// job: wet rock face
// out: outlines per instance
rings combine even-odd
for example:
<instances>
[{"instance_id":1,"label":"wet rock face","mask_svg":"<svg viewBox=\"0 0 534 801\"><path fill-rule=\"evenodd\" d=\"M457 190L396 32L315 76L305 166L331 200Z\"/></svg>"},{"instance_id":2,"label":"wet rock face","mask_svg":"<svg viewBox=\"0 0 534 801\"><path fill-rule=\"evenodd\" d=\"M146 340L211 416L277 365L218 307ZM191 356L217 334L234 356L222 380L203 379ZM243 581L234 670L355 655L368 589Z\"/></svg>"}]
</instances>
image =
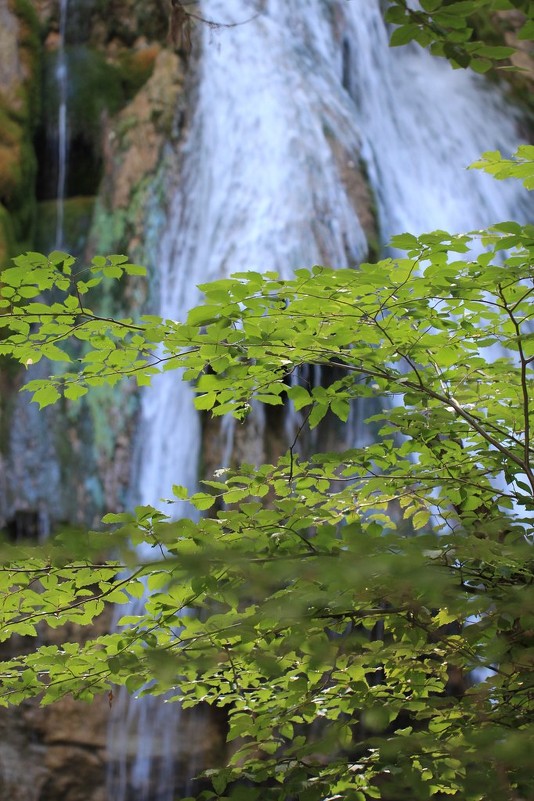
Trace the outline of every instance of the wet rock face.
<instances>
[{"instance_id":1,"label":"wet rock face","mask_svg":"<svg viewBox=\"0 0 534 801\"><path fill-rule=\"evenodd\" d=\"M534 84L534 47L531 39L522 39L518 38L518 32L525 22L525 15L519 10L512 11L496 11L494 14L495 21L502 31L505 42L508 46L514 47L517 51L511 58L512 64L520 69L525 71L526 75L522 76L530 82L531 88Z\"/></svg>"},{"instance_id":2,"label":"wet rock face","mask_svg":"<svg viewBox=\"0 0 534 801\"><path fill-rule=\"evenodd\" d=\"M111 713L107 697L102 696L87 704L66 698L44 708L28 703L19 708L6 710L0 708L0 798L4 801L114 801L107 788L108 764L113 757L113 749L108 749L107 736L108 721ZM179 762L176 766L176 776L187 777L194 771L219 765L224 748L224 722L213 715L211 709L182 712L179 718ZM131 801L137 801L134 788L125 788ZM179 788L182 795L190 795L192 787ZM132 742L132 760L135 756L136 742ZM157 756L154 768L157 774Z\"/></svg>"},{"instance_id":3,"label":"wet rock face","mask_svg":"<svg viewBox=\"0 0 534 801\"><path fill-rule=\"evenodd\" d=\"M0 713L0 797L14 801L39 801L40 788L45 778L45 769L43 763L43 750L33 740L24 715L19 709L7 712L3 709Z\"/></svg>"},{"instance_id":4,"label":"wet rock face","mask_svg":"<svg viewBox=\"0 0 534 801\"><path fill-rule=\"evenodd\" d=\"M109 708L105 698L96 699L91 705L78 703L67 698L50 707L27 709L25 716L27 732L37 740L31 747L39 764L36 777L39 790L35 797L37 801L105 801L107 795L105 786L106 776L106 746L105 735ZM26 801L33 801L33 796L20 797Z\"/></svg>"},{"instance_id":5,"label":"wet rock face","mask_svg":"<svg viewBox=\"0 0 534 801\"><path fill-rule=\"evenodd\" d=\"M145 237L145 210L150 182L160 166L167 140L179 136L183 72L178 57L164 46L167 33L166 2L68 0L75 13L69 20L68 43L79 62L99 74L105 69L115 92L92 116L97 120L92 127L77 124L92 137L90 151L101 159L101 181L96 197L72 196L83 184L77 179L68 188L64 220L72 213L77 252L87 247L78 240L78 219L84 220L85 236L92 225L86 216L97 208L90 248L100 252L125 252L141 260ZM19 390L24 378L20 371L0 367L0 524L12 540L37 539L53 530L59 520L94 527L104 511L121 511L131 480L133 434L138 401L129 387L123 393L74 406L68 401L44 415ZM14 709L0 709L0 801L107 801L108 722L111 712L107 696L86 704L67 698L43 709L33 702ZM26 92L37 90L31 82L40 64L30 60L26 42L31 32L40 34L42 63L52 74L59 44L59 0L38 0L32 5L38 14L41 30L13 11L27 0L0 0L0 258L22 249L21 238L13 223L20 174L34 165L33 157L23 158L23 145L32 148L33 124ZM199 724L190 716L181 760L190 762L192 748L207 765L210 754L220 748L221 729ZM54 242L46 242L46 215L54 231L56 207L55 176L51 176L52 189L44 192L38 241L31 242L32 230L26 224L27 248L51 249ZM143 281L131 281L123 295L101 299L111 314L138 307L146 301L146 288ZM13 638L0 652L3 658L34 647L34 641ZM110 614L99 619L97 635L111 629ZM35 203L35 169L27 193ZM52 641L59 643L66 632L52 632ZM66 639L79 639L80 632L71 631Z\"/></svg>"},{"instance_id":6,"label":"wet rock face","mask_svg":"<svg viewBox=\"0 0 534 801\"><path fill-rule=\"evenodd\" d=\"M67 98L68 161L63 215L65 247L76 255L120 251L144 262L145 216L149 180L160 164L164 147L176 126L176 116L183 87L183 74L178 56L163 46L167 33L167 2L123 0L69 0L64 44L71 91ZM38 536L46 536L58 521L95 526L104 512L122 510L131 480L132 442L138 400L131 387L77 404L68 403L40 413L27 394L17 394L25 378L36 377L13 369L7 377L0 363L0 528L7 524L19 536L21 515L38 517ZM58 92L56 70L61 39L59 32L59 0L40 0L26 8L27 0L0 0L0 262L22 249L53 250L56 236L58 169ZM123 286L123 294L101 299L109 314L134 313L146 299L146 285L138 280ZM33 149L28 157L24 148L32 148L33 125L27 95L38 92L37 73L42 71L41 125L34 134L41 165L35 177ZM38 226L21 225L17 197L26 194L26 218L35 208L35 191L38 197ZM87 240L93 217L95 222L88 247ZM40 52L41 65L34 61Z\"/></svg>"},{"instance_id":7,"label":"wet rock face","mask_svg":"<svg viewBox=\"0 0 534 801\"><path fill-rule=\"evenodd\" d=\"M183 87L183 79L178 57L171 51L152 48L154 55L154 70L150 79L127 106L112 120L106 126L104 133L106 140L106 171L104 185L105 201L111 210L125 209L129 206L135 192L145 178L154 173L159 163L164 142L171 136L179 98Z\"/></svg>"},{"instance_id":8,"label":"wet rock face","mask_svg":"<svg viewBox=\"0 0 534 801\"><path fill-rule=\"evenodd\" d=\"M18 45L19 23L16 17L10 8L7 0L0 0L0 83L4 95L8 97L12 97L15 88L23 78L23 74Z\"/></svg>"},{"instance_id":9,"label":"wet rock face","mask_svg":"<svg viewBox=\"0 0 534 801\"><path fill-rule=\"evenodd\" d=\"M38 53L37 20L31 7L27 7L21 0L0 0L0 270L14 253L19 243L30 243L34 219L35 202L33 190L36 166L32 143L33 127L37 108L35 86L38 70Z\"/></svg>"},{"instance_id":10,"label":"wet rock face","mask_svg":"<svg viewBox=\"0 0 534 801\"><path fill-rule=\"evenodd\" d=\"M89 39L90 45L103 50L113 39L130 47L140 35L153 40L163 41L167 34L168 24L168 0L107 0L103 2L96 0L69 0L69 36L74 42L83 34L85 40ZM59 0L35 0L34 4L43 28L53 37L57 32L59 16Z\"/></svg>"},{"instance_id":11,"label":"wet rock face","mask_svg":"<svg viewBox=\"0 0 534 801\"><path fill-rule=\"evenodd\" d=\"M518 10L513 11L498 11L493 15L496 25L502 36L505 45L513 47L517 50L510 58L510 63L517 68L517 72L505 72L505 78L510 82L516 93L519 100L531 109L531 116L530 129L527 128L521 132L525 139L531 140L534 135L534 123L531 118L534 113L534 45L531 39L527 40L518 38L518 33L525 20L524 14Z\"/></svg>"},{"instance_id":12,"label":"wet rock face","mask_svg":"<svg viewBox=\"0 0 534 801\"><path fill-rule=\"evenodd\" d=\"M79 702L68 696L44 708L31 701L10 709L0 708L0 801L114 801L107 788L109 762L114 759L113 748L108 745L108 724L118 700L115 696L112 709L106 693L89 703ZM207 707L203 710L184 710L176 719L179 753L175 775L185 777L198 770L219 765L224 748L224 717ZM111 627L112 610L110 606L95 622L91 630L83 629L83 638L72 624L63 628L41 633L45 644L59 644L62 640L87 639L105 634ZM0 645L0 657L8 657L12 653L34 646L30 637ZM131 759L135 758L139 743L133 738L130 743ZM127 789L131 801L138 801L133 788ZM191 795L191 786L181 788L182 796Z\"/></svg>"},{"instance_id":13,"label":"wet rock face","mask_svg":"<svg viewBox=\"0 0 534 801\"><path fill-rule=\"evenodd\" d=\"M20 707L0 709L0 799L7 801L107 801L106 783L106 742L107 722L110 713L108 699L104 696L95 698L91 704L76 702L69 696L47 707L40 707L34 702L26 702ZM41 633L42 642L49 644L77 638L77 629L71 624L63 628ZM0 656L7 658L22 650L31 649L34 645L32 638L13 638L0 647ZM111 609L107 609L96 621L91 631L84 630L84 638L101 635L110 629Z\"/></svg>"},{"instance_id":14,"label":"wet rock face","mask_svg":"<svg viewBox=\"0 0 534 801\"><path fill-rule=\"evenodd\" d=\"M103 169L105 136L109 121L134 98L152 74L156 57L166 39L167 24L165 5L155 1L145 3L86 0L68 0L61 29L60 1L53 3L40 3L39 8L44 46L42 54L43 95L46 100L42 105L41 121L36 138L39 161L37 194L40 201L50 201L56 197L57 188L59 139L58 116L60 103L58 69L67 69L66 128L68 143L66 149L67 167L65 175L65 193L67 198L98 194Z\"/></svg>"},{"instance_id":15,"label":"wet rock face","mask_svg":"<svg viewBox=\"0 0 534 801\"><path fill-rule=\"evenodd\" d=\"M115 38L120 40L130 47L140 35L148 39L163 42L167 34L168 26L169 1L165 0L115 0L110 0L106 5L105 13L95 14L94 19L94 42L100 44L110 41Z\"/></svg>"}]
</instances>

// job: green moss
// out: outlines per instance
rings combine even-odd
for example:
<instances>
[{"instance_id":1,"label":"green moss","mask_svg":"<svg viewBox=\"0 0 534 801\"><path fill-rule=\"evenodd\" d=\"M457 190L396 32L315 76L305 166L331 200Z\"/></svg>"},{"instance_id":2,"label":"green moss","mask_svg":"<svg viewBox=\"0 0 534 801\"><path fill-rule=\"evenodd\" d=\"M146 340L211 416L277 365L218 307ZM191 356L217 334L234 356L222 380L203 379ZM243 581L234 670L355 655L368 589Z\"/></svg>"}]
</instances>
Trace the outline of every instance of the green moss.
<instances>
[{"instance_id":1,"label":"green moss","mask_svg":"<svg viewBox=\"0 0 534 801\"><path fill-rule=\"evenodd\" d=\"M118 61L118 68L124 96L126 101L132 99L150 77L153 72L155 60L159 50L158 46L144 48L136 51L127 50L120 54Z\"/></svg>"},{"instance_id":2,"label":"green moss","mask_svg":"<svg viewBox=\"0 0 534 801\"><path fill-rule=\"evenodd\" d=\"M168 31L168 8L166 2L146 2L146 0L123 0L119 3L108 0L93 0L95 14L105 21L108 40L117 39L129 46L133 45L140 33L149 41L164 41Z\"/></svg>"},{"instance_id":3,"label":"green moss","mask_svg":"<svg viewBox=\"0 0 534 801\"><path fill-rule=\"evenodd\" d=\"M27 0L11 0L10 7L20 22L19 41L19 55L24 71L24 76L10 99L0 96L0 201L2 207L0 256L4 259L12 256L16 251L31 245L35 215L35 184L37 164L32 140L38 114L40 89L39 70L40 55L39 22L32 3Z\"/></svg>"},{"instance_id":4,"label":"green moss","mask_svg":"<svg viewBox=\"0 0 534 801\"><path fill-rule=\"evenodd\" d=\"M36 203L35 196L35 179L37 167L36 158L32 143L28 138L21 143L20 156L20 181L11 211L13 221L15 238L21 247L30 246L34 233Z\"/></svg>"},{"instance_id":5,"label":"green moss","mask_svg":"<svg viewBox=\"0 0 534 801\"><path fill-rule=\"evenodd\" d=\"M499 25L495 23L491 15L487 12L476 12L470 19L470 24L474 30L474 39L483 42L485 44L493 46L505 44L503 30Z\"/></svg>"},{"instance_id":6,"label":"green moss","mask_svg":"<svg viewBox=\"0 0 534 801\"><path fill-rule=\"evenodd\" d=\"M18 188L21 181L21 171L19 147L6 147L0 145L0 197L2 202L11 207L14 205L14 197L18 192Z\"/></svg>"},{"instance_id":7,"label":"green moss","mask_svg":"<svg viewBox=\"0 0 534 801\"><path fill-rule=\"evenodd\" d=\"M121 209L110 211L99 199L95 207L93 221L93 225L91 233L91 244L93 252L102 253L108 253L117 252L121 250L125 242L125 234L127 227L127 220L128 214L126 210Z\"/></svg>"},{"instance_id":8,"label":"green moss","mask_svg":"<svg viewBox=\"0 0 534 801\"><path fill-rule=\"evenodd\" d=\"M141 232L140 227L143 223L146 215L147 199L149 192L154 191L154 176L145 176L134 188L128 202L128 208L111 209L99 198L95 207L90 238L92 251L98 253L126 252L129 248L131 240L138 237ZM138 258L137 254L128 253L130 258Z\"/></svg>"},{"instance_id":9,"label":"green moss","mask_svg":"<svg viewBox=\"0 0 534 801\"><path fill-rule=\"evenodd\" d=\"M63 227L65 243L70 253L75 256L80 256L85 247L88 232L91 226L94 204L94 197L83 197L71 197L64 201L64 222ZM56 200L42 201L37 206L37 217L34 241L36 250L47 253L54 248L54 244L58 209Z\"/></svg>"},{"instance_id":10,"label":"green moss","mask_svg":"<svg viewBox=\"0 0 534 801\"><path fill-rule=\"evenodd\" d=\"M71 46L66 51L68 75L67 117L68 143L67 195L88 196L96 193L101 177L103 164L102 143L102 121L108 116L114 115L124 102L124 94L118 68L108 64L102 54L85 46ZM55 196L57 185L57 145L55 156L50 160L50 144L57 135L60 98L56 72L58 52L45 53L44 68L43 95L47 100L42 117L42 123L35 140L40 154L40 167L37 192L40 199L48 199Z\"/></svg>"},{"instance_id":11,"label":"green moss","mask_svg":"<svg viewBox=\"0 0 534 801\"><path fill-rule=\"evenodd\" d=\"M39 24L39 20L33 2L30 0L12 0L13 9L18 18L26 24L31 34L38 37L40 25Z\"/></svg>"},{"instance_id":12,"label":"green moss","mask_svg":"<svg viewBox=\"0 0 534 801\"><path fill-rule=\"evenodd\" d=\"M368 197L369 210L372 220L372 225L365 231L368 249L366 260L371 263L377 262L381 257L383 249L383 244L380 240L380 233L378 205L375 192L370 180L367 164L361 157L359 160L359 170L366 185Z\"/></svg>"},{"instance_id":13,"label":"green moss","mask_svg":"<svg viewBox=\"0 0 534 801\"><path fill-rule=\"evenodd\" d=\"M82 136L89 140L96 140L100 132L102 116L105 112L113 114L120 108L124 101L119 69L108 64L102 54L85 46L67 47L66 55L69 77L68 113L70 137ZM45 54L44 65L44 96L48 99L44 113L44 126L53 128L56 124L59 104L58 85L56 78L57 51Z\"/></svg>"},{"instance_id":14,"label":"green moss","mask_svg":"<svg viewBox=\"0 0 534 801\"><path fill-rule=\"evenodd\" d=\"M19 96L22 112L29 125L30 129L34 130L37 125L41 108L41 66L42 56L41 33L39 20L33 4L30 0L12 0L13 11L21 23L21 28L19 36L19 43L21 59L29 75L23 82Z\"/></svg>"},{"instance_id":15,"label":"green moss","mask_svg":"<svg viewBox=\"0 0 534 801\"><path fill-rule=\"evenodd\" d=\"M35 192L36 158L28 131L21 127L13 124L5 127L4 131L9 144L0 141L0 202L5 206L11 217L15 239L20 243L29 243L33 235L33 228L35 216ZM10 117L3 116L4 121Z\"/></svg>"},{"instance_id":16,"label":"green moss","mask_svg":"<svg viewBox=\"0 0 534 801\"><path fill-rule=\"evenodd\" d=\"M12 219L6 208L0 204L0 270L4 268L15 254L15 239Z\"/></svg>"},{"instance_id":17,"label":"green moss","mask_svg":"<svg viewBox=\"0 0 534 801\"><path fill-rule=\"evenodd\" d=\"M0 95L0 143L10 146L14 146L19 144L24 134L24 129L23 127L24 119L19 111L6 103L6 102Z\"/></svg>"},{"instance_id":18,"label":"green moss","mask_svg":"<svg viewBox=\"0 0 534 801\"><path fill-rule=\"evenodd\" d=\"M122 141L128 132L133 129L138 125L138 118L134 115L125 115L121 114L114 126L114 132L118 139L122 145Z\"/></svg>"}]
</instances>

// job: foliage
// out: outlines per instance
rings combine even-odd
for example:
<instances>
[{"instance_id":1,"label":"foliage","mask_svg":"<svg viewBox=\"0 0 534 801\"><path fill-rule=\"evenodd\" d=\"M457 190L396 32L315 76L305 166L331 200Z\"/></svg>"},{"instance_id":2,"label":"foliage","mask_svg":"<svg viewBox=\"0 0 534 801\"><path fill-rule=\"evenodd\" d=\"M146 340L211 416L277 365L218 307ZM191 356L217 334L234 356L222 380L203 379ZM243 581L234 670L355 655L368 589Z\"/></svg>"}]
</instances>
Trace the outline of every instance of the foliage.
<instances>
[{"instance_id":1,"label":"foliage","mask_svg":"<svg viewBox=\"0 0 534 801\"><path fill-rule=\"evenodd\" d=\"M519 40L532 40L534 32L534 3L530 0L420 0L419 5L406 0L390 0L385 20L398 26L391 35L391 46L399 46L415 41L424 48L429 47L432 54L447 58L454 67L469 67L477 72L485 73L500 62L505 62L515 53L515 48L488 41L477 33L477 21L481 15L490 15L497 11L520 11L523 15L523 21L518 28L517 35Z\"/></svg>"},{"instance_id":2,"label":"foliage","mask_svg":"<svg viewBox=\"0 0 534 801\"><path fill-rule=\"evenodd\" d=\"M2 664L1 704L16 704L36 695L47 704L68 692L87 700L119 683L140 694L172 692L187 707L204 702L226 709L235 750L227 766L208 773L214 788L204 798L343 799L423 799L453 796L464 801L533 797L531 770L534 644L532 406L534 347L532 320L534 226L507 221L470 234L401 234L391 242L400 254L354 270L300 269L289 282L274 274L245 273L202 286L206 300L182 322L154 318L111 320L92 312L90 299L100 283L143 271L122 257L97 258L81 270L67 254L25 254L3 273L0 304L4 333L0 352L27 365L44 357L68 365L61 375L28 384L40 405L81 396L91 387L132 375L143 385L159 370L185 368L184 379L195 383L197 408L244 418L253 401L277 406L289 401L300 421L298 437L276 464L223 469L189 499L185 488L173 487L174 518L188 501L207 517L175 519L150 506L139 507L131 514L107 515L104 533L59 537L37 547L1 546L2 635L43 636L44 627L88 623L109 603L125 604L149 591L144 614L124 616L121 630L81 644L44 645ZM299 438L330 413L347 422L371 398L381 409L366 422L380 430L374 444L307 456ZM534 148L523 147L511 161L489 152L476 166L496 175L531 181ZM334 377L328 386L312 384L307 365L319 365ZM134 548L145 542L160 558L140 563ZM101 562L101 554L114 547L115 561Z\"/></svg>"},{"instance_id":3,"label":"foliage","mask_svg":"<svg viewBox=\"0 0 534 801\"><path fill-rule=\"evenodd\" d=\"M503 159L499 151L489 151L483 154L482 158L478 161L472 164L470 168L481 169L494 176L496 179L501 180L508 178L516 178L522 181L525 187L530 190L534 189L534 150L533 146L525 145L520 145L513 159Z\"/></svg>"}]
</instances>

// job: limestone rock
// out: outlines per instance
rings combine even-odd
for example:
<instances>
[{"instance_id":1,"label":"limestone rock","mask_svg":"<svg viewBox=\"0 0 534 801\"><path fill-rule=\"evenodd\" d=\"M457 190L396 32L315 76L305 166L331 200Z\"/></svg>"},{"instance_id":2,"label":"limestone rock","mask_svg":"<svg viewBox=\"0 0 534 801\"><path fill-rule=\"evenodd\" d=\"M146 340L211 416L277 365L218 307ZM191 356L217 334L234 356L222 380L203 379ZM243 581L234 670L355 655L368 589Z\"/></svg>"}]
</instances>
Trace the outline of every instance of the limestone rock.
<instances>
[{"instance_id":1,"label":"limestone rock","mask_svg":"<svg viewBox=\"0 0 534 801\"><path fill-rule=\"evenodd\" d=\"M7 0L0 0L0 85L5 96L10 97L14 94L14 91L24 76L19 50L19 21L10 8Z\"/></svg>"},{"instance_id":2,"label":"limestone rock","mask_svg":"<svg viewBox=\"0 0 534 801\"><path fill-rule=\"evenodd\" d=\"M21 13L15 3L8 0L0 0L0 267L4 266L7 260L14 252L16 244L29 241L32 231L35 202L33 195L36 165L32 142L35 101L34 83L37 73L37 63L38 41L36 33L37 20L32 13Z\"/></svg>"},{"instance_id":3,"label":"limestone rock","mask_svg":"<svg viewBox=\"0 0 534 801\"><path fill-rule=\"evenodd\" d=\"M37 702L26 702L19 708L0 709L0 800L5 801L98 801L106 801L106 749L107 727L110 710L107 698L103 695L94 699L92 703L81 703L68 696L49 706L40 707ZM42 641L49 644L70 639L80 639L80 629L70 624L59 629L42 632ZM93 626L83 630L82 640L102 634L111 627L111 609L109 608L95 622ZM2 657L33 646L33 641L28 638L13 638L2 646Z\"/></svg>"},{"instance_id":4,"label":"limestone rock","mask_svg":"<svg viewBox=\"0 0 534 801\"><path fill-rule=\"evenodd\" d=\"M171 133L179 96L183 86L183 78L178 57L168 50L161 50L155 60L154 71L148 82L132 101L119 114L116 120L108 124L106 150L106 184L109 189L109 204L113 210L127 207L134 191L145 177L154 172L158 164L164 142Z\"/></svg>"}]
</instances>

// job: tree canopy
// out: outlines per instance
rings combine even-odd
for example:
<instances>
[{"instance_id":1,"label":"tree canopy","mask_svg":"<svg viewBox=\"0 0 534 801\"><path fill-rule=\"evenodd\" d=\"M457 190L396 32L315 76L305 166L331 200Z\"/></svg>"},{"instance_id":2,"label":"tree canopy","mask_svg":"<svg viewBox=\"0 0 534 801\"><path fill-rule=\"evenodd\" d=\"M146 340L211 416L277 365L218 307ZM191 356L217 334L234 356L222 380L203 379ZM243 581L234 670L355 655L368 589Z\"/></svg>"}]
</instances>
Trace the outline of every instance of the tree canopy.
<instances>
[{"instance_id":1,"label":"tree canopy","mask_svg":"<svg viewBox=\"0 0 534 801\"><path fill-rule=\"evenodd\" d=\"M60 534L41 545L0 545L1 636L34 636L68 622L87 626L107 603L124 604L149 590L144 613L123 617L120 630L83 643L47 644L1 664L0 704L17 704L33 696L48 704L68 692L85 701L120 684L139 694L170 693L186 707L206 703L226 709L234 752L228 764L208 773L214 789L202 791L203 798L344 799L526 799L534 795L531 769L534 641L533 544L534 475L532 442L534 226L506 220L485 230L456 235L441 231L398 235L391 243L398 254L353 270L302 269L286 282L273 273L244 273L201 286L206 300L181 322L149 316L108 320L92 310L92 295L101 283L144 272L121 256L98 257L80 267L65 253L21 255L2 273L0 308L3 330L0 353L27 366L45 357L62 365L61 373L26 385L42 407L64 396L72 403L93 387L132 376L143 386L159 370L183 368L183 378L194 385L198 410L245 419L253 402L276 406L291 403L300 429L294 442L275 464L243 465L220 470L190 497L184 487L169 488L169 516L151 505L104 517L104 530L83 536ZM308 453L299 443L305 428L318 426L327 414L345 421L371 400L371 444L348 443L342 452ZM516 178L533 188L534 147L523 145L511 160L490 152L474 165L499 179ZM198 519L173 519L186 502L205 514ZM160 559L140 561L134 546L150 545ZM309 364L329 372L329 382L313 383ZM102 552L117 556L103 563Z\"/></svg>"}]
</instances>

